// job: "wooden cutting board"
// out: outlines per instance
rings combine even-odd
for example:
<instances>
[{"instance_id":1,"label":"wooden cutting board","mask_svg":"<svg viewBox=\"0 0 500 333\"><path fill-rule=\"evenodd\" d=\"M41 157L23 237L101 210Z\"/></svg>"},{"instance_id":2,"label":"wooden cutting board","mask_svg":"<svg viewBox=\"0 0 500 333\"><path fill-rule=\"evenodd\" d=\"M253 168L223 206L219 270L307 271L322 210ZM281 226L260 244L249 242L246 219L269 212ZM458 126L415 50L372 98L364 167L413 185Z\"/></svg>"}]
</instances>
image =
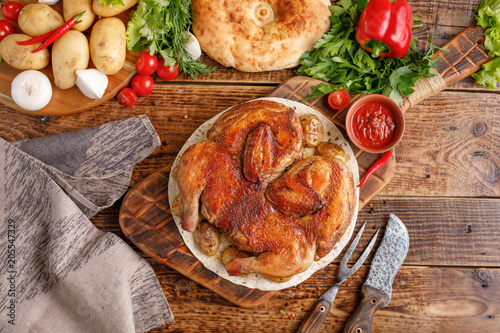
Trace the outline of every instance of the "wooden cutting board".
<instances>
[{"instance_id":1,"label":"wooden cutting board","mask_svg":"<svg viewBox=\"0 0 500 333\"><path fill-rule=\"evenodd\" d=\"M126 194L120 210L119 221L122 231L138 248L156 260L171 267L187 277L215 292L231 302L241 307L255 307L265 302L274 295L276 291L259 291L231 283L205 268L191 253L184 243L171 214L168 201L168 183L170 166L166 166L139 182ZM469 27L447 44L450 51L443 54L437 69L447 86L478 70L482 64L490 59L482 46L483 30L478 27ZM330 118L346 137L344 121L348 109L335 112L329 107L326 96L306 101L301 101L311 91L311 87L321 82L307 77L293 77L280 85L269 96L280 97L302 102L318 110ZM394 153L391 158L382 168L378 170L360 190L360 209L390 181L395 171ZM381 155L363 152L351 144L357 158L361 179L367 170ZM406 99L402 109L406 110L412 105ZM352 102L360 97L356 96Z\"/></svg>"},{"instance_id":2,"label":"wooden cutting board","mask_svg":"<svg viewBox=\"0 0 500 333\"><path fill-rule=\"evenodd\" d=\"M126 60L122 69L116 75L108 75L108 86L102 98L97 100L88 98L80 92L79 88L75 86L68 89L60 89L55 86L51 63L40 71L47 75L52 83L53 95L51 100L46 107L37 111L27 111L19 107L13 100L11 96L11 82L22 71L14 68L9 65L4 61L0 62L0 102L8 107L21 112L37 116L59 116L77 113L88 110L97 106L114 97L122 88L127 86L135 74L135 61L140 53L127 51ZM130 18L131 9L117 15L126 25ZM62 14L62 0L52 7ZM26 4L39 2L36 0L22 0L21 3ZM15 22L15 33L22 33ZM91 29L90 27L85 33L89 39ZM90 59L89 68L95 68Z\"/></svg>"}]
</instances>

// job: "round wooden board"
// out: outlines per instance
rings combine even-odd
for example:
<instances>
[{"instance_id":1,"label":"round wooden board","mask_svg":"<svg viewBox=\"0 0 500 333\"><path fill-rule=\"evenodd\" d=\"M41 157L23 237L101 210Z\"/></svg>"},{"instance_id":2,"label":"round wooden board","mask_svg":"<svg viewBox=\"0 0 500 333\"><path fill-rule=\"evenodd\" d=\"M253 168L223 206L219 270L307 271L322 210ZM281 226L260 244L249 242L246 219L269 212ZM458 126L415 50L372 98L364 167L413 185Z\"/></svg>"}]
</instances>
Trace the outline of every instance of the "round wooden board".
<instances>
[{"instance_id":1,"label":"round wooden board","mask_svg":"<svg viewBox=\"0 0 500 333\"><path fill-rule=\"evenodd\" d=\"M135 61L139 54L138 52L131 52L127 51L126 61L122 69L116 75L108 75L108 86L102 98L97 100L88 98L80 92L79 88L75 86L69 89L60 89L55 86L51 63L40 71L47 75L52 83L53 93L52 99L46 107L37 111L28 111L21 108L14 102L11 96L11 82L22 70L15 69L9 65L3 60L0 64L0 102L6 106L15 110L29 114L39 116L62 116L82 112L97 106L114 97L122 88L127 86L136 73L135 68ZM126 24L130 17L131 8L117 16ZM62 1L53 6L53 8L62 14ZM39 2L35 0L20 0L24 5ZM15 33L22 33L15 23ZM89 38L91 29L90 27L85 33ZM88 68L95 68L91 60ZM1 12L0 19L3 19Z\"/></svg>"}]
</instances>

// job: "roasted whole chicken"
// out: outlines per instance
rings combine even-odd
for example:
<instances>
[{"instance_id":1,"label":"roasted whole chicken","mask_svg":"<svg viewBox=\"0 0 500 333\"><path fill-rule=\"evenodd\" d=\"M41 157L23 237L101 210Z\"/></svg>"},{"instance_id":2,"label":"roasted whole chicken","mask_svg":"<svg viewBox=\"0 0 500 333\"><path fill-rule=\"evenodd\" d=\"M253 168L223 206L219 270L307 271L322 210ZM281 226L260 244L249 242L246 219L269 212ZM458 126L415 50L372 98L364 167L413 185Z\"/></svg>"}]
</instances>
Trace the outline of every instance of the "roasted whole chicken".
<instances>
[{"instance_id":1,"label":"roasted whole chicken","mask_svg":"<svg viewBox=\"0 0 500 333\"><path fill-rule=\"evenodd\" d=\"M313 156L304 157L303 146L303 130L295 110L276 101L258 100L239 105L224 113L214 124L207 134L207 140L194 144L185 151L180 160L177 177L183 208L181 224L184 229L191 232L195 231L201 219L205 218L209 223L223 231L240 253L224 264L229 275L238 276L255 273L274 279L286 279L307 269L313 262L329 253L345 231L353 216L355 208L355 193L352 173L345 164L346 156L340 147L326 142L321 143Z\"/></svg>"}]
</instances>

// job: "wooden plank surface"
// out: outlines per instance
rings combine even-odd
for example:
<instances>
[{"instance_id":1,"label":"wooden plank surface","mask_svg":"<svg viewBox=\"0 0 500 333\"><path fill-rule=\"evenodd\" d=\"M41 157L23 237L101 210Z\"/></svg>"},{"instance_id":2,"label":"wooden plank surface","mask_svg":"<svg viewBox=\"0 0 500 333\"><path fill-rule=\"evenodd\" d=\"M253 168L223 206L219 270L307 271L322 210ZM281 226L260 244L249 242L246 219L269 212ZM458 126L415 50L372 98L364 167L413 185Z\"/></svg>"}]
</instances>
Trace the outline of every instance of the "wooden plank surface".
<instances>
[{"instance_id":1,"label":"wooden plank surface","mask_svg":"<svg viewBox=\"0 0 500 333\"><path fill-rule=\"evenodd\" d=\"M500 323L498 314L500 310L500 280L499 259L500 220L498 214L492 217L500 208L498 200L477 199L466 205L467 199L453 199L447 204L443 203L446 199L417 200L413 198L403 199L380 198L372 200L372 207L366 206L360 213L360 220L368 219L367 231L383 227L390 211L402 218L409 231L411 245L408 255L394 282L392 299L388 306L378 311L373 322L373 332L475 332L478 327L487 332L495 332ZM280 291L265 304L255 309L244 309L236 308L210 291L185 278L176 278L176 273L161 265L152 263L161 278L165 278L167 287L165 291L169 299L175 299L174 313L178 314L175 324L166 325L167 332L194 332L198 331L217 332L295 332L300 323L319 296L328 289L337 274L339 259L335 264L331 264L297 287ZM363 265L361 269L341 286L333 307L323 327L325 332L342 332L344 326L359 299L359 288L366 278L369 266ZM369 242L368 231L360 241L361 248ZM207 316L202 325L192 319L199 316ZM484 214L483 220L475 220L477 210ZM353 255L354 260L361 254L357 250ZM438 264L447 261L449 266ZM428 217L429 211L436 212ZM295 316L289 320L289 313ZM153 332L164 332L160 329Z\"/></svg>"},{"instance_id":2,"label":"wooden plank surface","mask_svg":"<svg viewBox=\"0 0 500 333\"><path fill-rule=\"evenodd\" d=\"M407 124L405 134L396 150L397 158L396 175L383 191L383 195L446 196L494 197L500 196L500 116L498 111L500 107L500 95L488 91L480 94L461 92L443 92L420 103L405 114Z\"/></svg>"},{"instance_id":3,"label":"wooden plank surface","mask_svg":"<svg viewBox=\"0 0 500 333\"><path fill-rule=\"evenodd\" d=\"M442 198L420 199L377 196L360 212L359 221L367 220L367 230L360 241L361 248L369 242L371 232L378 228L384 228L389 213L394 213L402 219L408 229L411 243L407 259L396 277L391 303L377 313L374 319L374 332L391 332L403 330L407 332L475 332L473 327L481 327L486 332L494 332L499 325L500 281L500 214L500 201L492 199ZM331 284L338 270L339 258L332 264L321 270L297 287L280 291L267 302L257 308L249 309L238 308L208 289L178 274L175 270L160 264L143 254L153 266L159 277L176 317L176 322L152 332L238 332L294 332L314 302ZM359 288L366 278L369 266L364 264L359 271L343 284L324 327L325 331L341 332L359 297ZM114 232L123 237L116 221L119 205L115 206L93 218L93 222L102 230ZM205 319L200 323L192 319L200 316ZM356 250L353 255L353 261L361 254ZM296 315L295 319L289 319L288 312ZM371 255L367 260L367 264L371 263Z\"/></svg>"},{"instance_id":4,"label":"wooden plank surface","mask_svg":"<svg viewBox=\"0 0 500 333\"><path fill-rule=\"evenodd\" d=\"M500 144L499 140L500 116L498 111L500 104L500 94L488 91L483 93L444 91L423 101L405 114L407 126L403 139L396 148L396 174L382 193L388 195L496 197L500 194ZM86 112L66 117L34 117L0 107L0 132L6 141L15 141L76 130L130 117L139 114L145 114L150 118L162 140L163 145L135 169L132 181L137 182L166 165L173 162L180 148L195 129L216 114L237 103L269 95L275 86L254 86L224 85L220 86L166 83L157 85L151 96L140 98L136 108L127 108L112 100L90 112Z\"/></svg>"},{"instance_id":5,"label":"wooden plank surface","mask_svg":"<svg viewBox=\"0 0 500 333\"><path fill-rule=\"evenodd\" d=\"M500 269L496 268L483 269L403 266L394 280L393 289L393 297L388 306L378 311L373 320L373 333L402 332L434 332L457 333L478 332L478 327L484 332L497 332L500 322L498 314L500 310ZM156 270L168 298L176 315L176 322L151 332L232 332L265 333L295 332L306 315L320 295L327 290L338 271L338 265L330 265L325 269L320 278L315 276L295 288L291 288L271 299L264 305L255 309L246 309L238 308L206 289L178 276L167 267ZM368 267L363 265L358 272L341 286L331 311L322 327L322 332L342 332L344 326L359 299L359 290L368 273Z\"/></svg>"}]
</instances>

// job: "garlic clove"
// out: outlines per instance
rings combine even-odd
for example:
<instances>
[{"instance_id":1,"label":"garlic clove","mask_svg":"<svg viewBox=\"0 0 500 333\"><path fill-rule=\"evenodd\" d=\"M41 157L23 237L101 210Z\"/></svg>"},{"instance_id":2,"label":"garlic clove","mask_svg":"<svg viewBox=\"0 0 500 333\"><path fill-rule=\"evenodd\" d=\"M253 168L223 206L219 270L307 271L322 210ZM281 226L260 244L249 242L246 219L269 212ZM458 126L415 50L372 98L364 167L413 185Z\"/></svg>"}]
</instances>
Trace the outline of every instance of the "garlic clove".
<instances>
[{"instance_id":1,"label":"garlic clove","mask_svg":"<svg viewBox=\"0 0 500 333\"><path fill-rule=\"evenodd\" d=\"M198 40L192 33L188 31L184 31L183 34L184 34L183 43L184 46L190 55L191 55L192 59L186 59L186 57L183 58L183 60L188 61L193 61L197 60L201 57L202 53L201 47Z\"/></svg>"},{"instance_id":2,"label":"garlic clove","mask_svg":"<svg viewBox=\"0 0 500 333\"><path fill-rule=\"evenodd\" d=\"M76 70L76 85L85 96L92 99L98 99L102 98L105 92L108 85L108 76L97 69L86 69L84 70Z\"/></svg>"},{"instance_id":3,"label":"garlic clove","mask_svg":"<svg viewBox=\"0 0 500 333\"><path fill-rule=\"evenodd\" d=\"M35 70L27 70L18 74L11 83L11 95L15 103L24 110L31 111L36 111L45 107L50 101L52 97L52 87L49 78L42 72Z\"/></svg>"},{"instance_id":4,"label":"garlic clove","mask_svg":"<svg viewBox=\"0 0 500 333\"><path fill-rule=\"evenodd\" d=\"M60 1L58 0L40 0L37 2L49 5L54 5Z\"/></svg>"}]
</instances>

